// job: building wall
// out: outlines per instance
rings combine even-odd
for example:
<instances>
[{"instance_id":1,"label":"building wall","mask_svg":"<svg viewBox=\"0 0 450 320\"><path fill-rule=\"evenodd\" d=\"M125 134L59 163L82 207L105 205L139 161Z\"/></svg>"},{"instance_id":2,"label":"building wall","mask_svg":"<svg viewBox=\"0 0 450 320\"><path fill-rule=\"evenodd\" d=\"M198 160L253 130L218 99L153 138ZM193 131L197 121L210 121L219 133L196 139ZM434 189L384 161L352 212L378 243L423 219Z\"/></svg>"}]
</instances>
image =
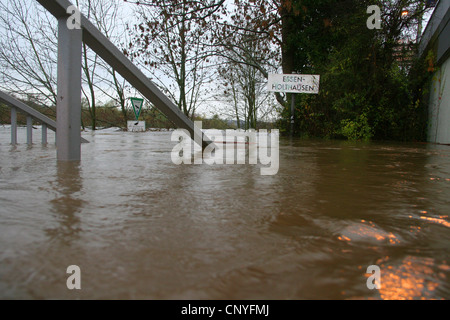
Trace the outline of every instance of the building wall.
<instances>
[{"instance_id":1,"label":"building wall","mask_svg":"<svg viewBox=\"0 0 450 320\"><path fill-rule=\"evenodd\" d=\"M428 141L441 144L450 144L450 58L443 63L435 73L430 88L429 115L429 120Z\"/></svg>"},{"instance_id":2,"label":"building wall","mask_svg":"<svg viewBox=\"0 0 450 320\"><path fill-rule=\"evenodd\" d=\"M428 141L441 144L450 144L450 0L441 0L435 9L428 25L422 37L419 48L419 55L425 55L431 50L436 58L436 64L437 70L434 75L430 87L428 130Z\"/></svg>"}]
</instances>

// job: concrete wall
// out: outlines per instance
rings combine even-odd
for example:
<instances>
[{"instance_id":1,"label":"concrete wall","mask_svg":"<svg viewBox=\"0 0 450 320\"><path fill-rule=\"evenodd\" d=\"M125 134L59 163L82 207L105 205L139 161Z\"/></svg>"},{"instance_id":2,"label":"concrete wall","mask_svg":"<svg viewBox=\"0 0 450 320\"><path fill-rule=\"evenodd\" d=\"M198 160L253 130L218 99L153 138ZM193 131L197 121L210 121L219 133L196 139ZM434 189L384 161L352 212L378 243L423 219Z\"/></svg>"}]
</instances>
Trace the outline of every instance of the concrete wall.
<instances>
[{"instance_id":1,"label":"concrete wall","mask_svg":"<svg viewBox=\"0 0 450 320\"><path fill-rule=\"evenodd\" d=\"M450 144L450 59L447 59L439 68L439 70L434 74L430 89L429 112L429 121L428 140L431 142L443 144Z\"/></svg>"},{"instance_id":2,"label":"concrete wall","mask_svg":"<svg viewBox=\"0 0 450 320\"><path fill-rule=\"evenodd\" d=\"M437 42L446 40L441 35L443 31L447 26L449 18L450 10L450 0L440 0L431 17L421 38L419 46L419 54L423 55L430 46L439 44ZM439 61L444 53L444 49L437 57ZM441 48L446 49L442 47L443 43L442 42ZM439 36L441 38L438 40Z\"/></svg>"},{"instance_id":3,"label":"concrete wall","mask_svg":"<svg viewBox=\"0 0 450 320\"><path fill-rule=\"evenodd\" d=\"M441 144L450 144L450 0L440 0L422 37L419 48L420 55L425 55L431 50L436 58L437 67L430 86L429 111L428 141Z\"/></svg>"}]
</instances>

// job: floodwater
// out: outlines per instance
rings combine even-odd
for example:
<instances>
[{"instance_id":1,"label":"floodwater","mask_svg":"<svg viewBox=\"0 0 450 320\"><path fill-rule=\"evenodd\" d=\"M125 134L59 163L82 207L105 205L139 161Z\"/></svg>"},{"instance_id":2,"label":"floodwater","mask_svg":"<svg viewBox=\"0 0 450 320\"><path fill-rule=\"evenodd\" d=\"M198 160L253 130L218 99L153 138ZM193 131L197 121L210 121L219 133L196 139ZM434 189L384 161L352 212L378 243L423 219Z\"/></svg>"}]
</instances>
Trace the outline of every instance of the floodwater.
<instances>
[{"instance_id":1,"label":"floodwater","mask_svg":"<svg viewBox=\"0 0 450 320\"><path fill-rule=\"evenodd\" d=\"M57 164L55 145L40 146L40 130L35 130L36 142L31 148L24 143L25 129L20 129L18 147L9 146L10 131L0 126L0 299L340 299L450 299L450 147L424 144L362 143L280 139L280 167L277 176L261 176L260 165L173 165L170 154L174 144L169 132L126 133L109 130L83 134L91 143L82 145L82 163ZM81 290L68 290L66 283L68 278L67 267L78 265L81 272ZM380 266L381 289L369 290L367 268L372 265Z\"/></svg>"}]
</instances>

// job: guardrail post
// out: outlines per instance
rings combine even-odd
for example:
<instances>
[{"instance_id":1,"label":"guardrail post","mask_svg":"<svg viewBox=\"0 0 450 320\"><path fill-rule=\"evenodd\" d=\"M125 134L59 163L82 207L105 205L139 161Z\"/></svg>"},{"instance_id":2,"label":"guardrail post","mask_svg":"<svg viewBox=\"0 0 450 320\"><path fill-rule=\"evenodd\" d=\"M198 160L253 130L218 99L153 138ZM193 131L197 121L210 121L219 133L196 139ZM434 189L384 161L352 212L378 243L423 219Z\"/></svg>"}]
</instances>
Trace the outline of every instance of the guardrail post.
<instances>
[{"instance_id":1,"label":"guardrail post","mask_svg":"<svg viewBox=\"0 0 450 320\"><path fill-rule=\"evenodd\" d=\"M32 132L33 128L32 124L33 122L33 118L31 116L27 116L27 143L28 145L32 145Z\"/></svg>"},{"instance_id":2,"label":"guardrail post","mask_svg":"<svg viewBox=\"0 0 450 320\"><path fill-rule=\"evenodd\" d=\"M42 126L42 145L47 145L47 125L43 123Z\"/></svg>"},{"instance_id":3,"label":"guardrail post","mask_svg":"<svg viewBox=\"0 0 450 320\"><path fill-rule=\"evenodd\" d=\"M17 108L13 107L11 109L11 144L13 145L17 145Z\"/></svg>"},{"instance_id":4,"label":"guardrail post","mask_svg":"<svg viewBox=\"0 0 450 320\"><path fill-rule=\"evenodd\" d=\"M81 63L82 51L82 30L79 28L69 29L67 25L67 17L62 17L58 19L58 68L57 91L58 91L57 102L57 161L77 161L81 160L81 77L82 67Z\"/></svg>"}]
</instances>

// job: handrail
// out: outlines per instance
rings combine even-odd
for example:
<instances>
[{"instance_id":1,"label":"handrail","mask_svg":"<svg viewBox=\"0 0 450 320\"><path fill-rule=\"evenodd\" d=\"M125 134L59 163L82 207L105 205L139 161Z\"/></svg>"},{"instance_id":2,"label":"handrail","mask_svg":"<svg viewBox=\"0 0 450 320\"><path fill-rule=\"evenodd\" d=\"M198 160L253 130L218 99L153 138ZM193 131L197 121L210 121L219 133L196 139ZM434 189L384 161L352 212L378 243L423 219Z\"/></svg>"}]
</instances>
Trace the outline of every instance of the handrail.
<instances>
[{"instance_id":1,"label":"handrail","mask_svg":"<svg viewBox=\"0 0 450 320\"><path fill-rule=\"evenodd\" d=\"M138 68L105 36L87 19L84 15L80 14L81 20L81 27L83 34L83 42L87 44L90 48L112 67L135 88L150 101L172 121L178 127L188 130L195 141L201 141L204 148L211 142L200 129L195 126L193 121L186 116L166 95L162 93L150 79ZM70 14L67 13L68 9L73 4L67 0L36 0L57 19L69 18Z\"/></svg>"},{"instance_id":2,"label":"handrail","mask_svg":"<svg viewBox=\"0 0 450 320\"><path fill-rule=\"evenodd\" d=\"M28 114L28 132L31 140L31 128L32 117L37 119L50 128L58 131L57 138L58 160L65 161L80 160L80 137L75 130L78 125L78 108L81 101L79 90L81 91L81 65L79 65L78 57L81 53L81 41L86 44L135 88L161 111L177 126L188 131L195 142L201 142L203 149L211 143L204 133L164 94L160 91L154 83L139 69L104 35L83 15L79 14L81 28L74 28L80 30L74 30L67 28L67 21L71 16L69 9L74 5L68 0L36 0L49 12L58 19L58 99L57 103L59 114L56 123L15 99L4 94L1 95L3 101L12 107L12 121L15 116L16 108Z\"/></svg>"},{"instance_id":3,"label":"handrail","mask_svg":"<svg viewBox=\"0 0 450 320\"><path fill-rule=\"evenodd\" d=\"M0 101L9 106L14 107L42 123L47 125L48 128L56 132L56 122L34 109L22 102L1 91L0 92Z\"/></svg>"},{"instance_id":4,"label":"handrail","mask_svg":"<svg viewBox=\"0 0 450 320\"><path fill-rule=\"evenodd\" d=\"M11 142L13 145L17 144L17 110L21 111L27 115L27 143L32 145L32 118L38 121L43 125L42 139L42 143L45 144L47 143L47 128L55 132L57 127L56 122L48 117L27 105L4 92L0 90L0 102L1 102L11 107ZM82 143L88 143L90 142L82 138Z\"/></svg>"}]
</instances>

